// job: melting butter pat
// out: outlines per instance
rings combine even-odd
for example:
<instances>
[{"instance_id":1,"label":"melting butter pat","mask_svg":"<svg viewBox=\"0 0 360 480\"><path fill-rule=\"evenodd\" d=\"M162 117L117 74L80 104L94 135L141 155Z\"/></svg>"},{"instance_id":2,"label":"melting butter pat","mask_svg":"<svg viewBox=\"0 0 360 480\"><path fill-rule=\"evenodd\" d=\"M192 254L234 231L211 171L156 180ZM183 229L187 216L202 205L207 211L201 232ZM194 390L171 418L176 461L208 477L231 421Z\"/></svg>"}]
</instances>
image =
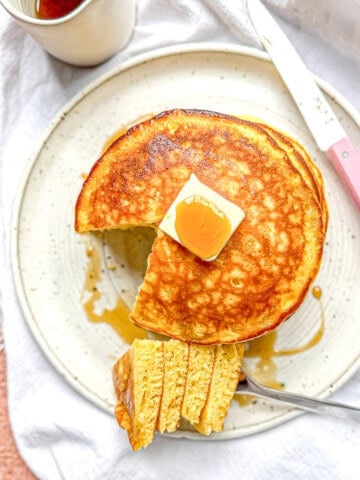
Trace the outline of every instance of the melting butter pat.
<instances>
[{"instance_id":1,"label":"melting butter pat","mask_svg":"<svg viewBox=\"0 0 360 480\"><path fill-rule=\"evenodd\" d=\"M242 209L199 181L195 175L191 174L190 178L180 191L161 222L159 228L194 254L206 261L213 261L217 257L245 216Z\"/></svg>"}]
</instances>

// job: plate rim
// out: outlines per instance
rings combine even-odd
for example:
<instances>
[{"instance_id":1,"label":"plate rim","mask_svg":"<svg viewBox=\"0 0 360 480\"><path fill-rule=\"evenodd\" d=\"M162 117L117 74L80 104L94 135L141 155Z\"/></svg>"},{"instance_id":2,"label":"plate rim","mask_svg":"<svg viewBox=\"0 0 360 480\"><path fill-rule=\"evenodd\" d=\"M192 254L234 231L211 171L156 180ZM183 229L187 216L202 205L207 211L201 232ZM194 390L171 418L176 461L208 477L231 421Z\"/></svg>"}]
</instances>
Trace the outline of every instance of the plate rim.
<instances>
[{"instance_id":1,"label":"plate rim","mask_svg":"<svg viewBox=\"0 0 360 480\"><path fill-rule=\"evenodd\" d=\"M105 406L106 402L82 383L79 378L75 378L68 369L54 353L49 346L37 324L27 299L20 269L18 226L27 185L38 158L44 148L49 137L66 116L79 102L93 91L112 78L130 69L152 61L170 56L197 53L210 53L229 54L249 57L271 63L271 59L267 53L254 47L225 43L205 42L201 43L188 43L154 49L124 61L100 75L88 83L59 109L40 138L38 145L30 156L18 185L14 199L11 221L10 244L10 252L11 270L18 302L28 329L50 364L56 371L77 393L97 407L111 415L109 406ZM260 424L247 427L245 432L239 429L225 431L206 437L191 431L181 430L165 435L172 438L184 438L192 440L223 440L239 438L262 432L286 422L304 413L295 409L290 409ZM317 76L313 75L316 82L324 92L344 109L360 129L360 113L350 103L346 98L327 82ZM322 398L326 397L338 389L351 378L360 366L360 355L345 372L332 383L316 398Z\"/></svg>"}]
</instances>

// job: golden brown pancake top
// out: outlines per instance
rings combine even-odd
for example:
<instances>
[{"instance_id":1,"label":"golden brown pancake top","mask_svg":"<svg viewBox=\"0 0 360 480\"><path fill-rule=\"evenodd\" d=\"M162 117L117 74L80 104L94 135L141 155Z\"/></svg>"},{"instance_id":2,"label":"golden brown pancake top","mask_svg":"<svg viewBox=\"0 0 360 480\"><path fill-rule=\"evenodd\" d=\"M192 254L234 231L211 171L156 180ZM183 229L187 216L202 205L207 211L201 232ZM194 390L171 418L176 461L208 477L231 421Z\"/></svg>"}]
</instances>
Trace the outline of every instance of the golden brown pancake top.
<instances>
[{"instance_id":1,"label":"golden brown pancake top","mask_svg":"<svg viewBox=\"0 0 360 480\"><path fill-rule=\"evenodd\" d=\"M258 124L211 112L187 110L177 110L163 113L132 128L114 143L93 168L83 187L77 203L76 216L76 230L81 231L111 228L126 228L136 225L152 225L156 228L183 185L192 172L205 184L242 208L246 216L217 259L212 262L202 261L166 235L160 232L154 242L148 268L131 317L139 326L186 341L205 344L239 342L259 335L274 328L295 311L304 298L319 268L325 233L322 202L317 185L319 179L299 159L295 160L266 129Z\"/></svg>"}]
</instances>

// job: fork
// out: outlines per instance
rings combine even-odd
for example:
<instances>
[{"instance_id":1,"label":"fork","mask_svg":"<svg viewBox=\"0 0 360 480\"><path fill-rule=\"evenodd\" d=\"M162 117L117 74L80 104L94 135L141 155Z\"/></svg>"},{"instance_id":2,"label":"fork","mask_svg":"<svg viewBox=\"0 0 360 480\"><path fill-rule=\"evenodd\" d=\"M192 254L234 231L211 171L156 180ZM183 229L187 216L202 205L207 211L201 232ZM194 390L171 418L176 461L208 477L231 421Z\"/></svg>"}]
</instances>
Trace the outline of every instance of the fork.
<instances>
[{"instance_id":1,"label":"fork","mask_svg":"<svg viewBox=\"0 0 360 480\"><path fill-rule=\"evenodd\" d=\"M257 382L242 365L242 371L244 378L240 380L236 390L236 393L248 395L253 395L266 398L270 398L280 402L295 406L296 408L314 413L329 415L345 420L360 421L360 408L340 403L321 400L315 398L283 391L267 387Z\"/></svg>"}]
</instances>

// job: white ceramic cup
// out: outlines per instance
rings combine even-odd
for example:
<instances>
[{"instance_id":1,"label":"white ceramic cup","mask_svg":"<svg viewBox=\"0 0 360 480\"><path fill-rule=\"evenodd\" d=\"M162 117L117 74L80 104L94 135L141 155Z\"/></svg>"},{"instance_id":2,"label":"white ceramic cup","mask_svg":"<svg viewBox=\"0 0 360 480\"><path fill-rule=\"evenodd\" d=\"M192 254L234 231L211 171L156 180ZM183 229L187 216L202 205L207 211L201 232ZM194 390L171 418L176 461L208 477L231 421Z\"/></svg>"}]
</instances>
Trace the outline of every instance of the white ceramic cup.
<instances>
[{"instance_id":1,"label":"white ceramic cup","mask_svg":"<svg viewBox=\"0 0 360 480\"><path fill-rule=\"evenodd\" d=\"M55 57L67 63L79 66L94 66L108 59L127 44L133 30L135 22L135 0L84 0L80 5L67 15L60 18L48 20L40 19L35 16L35 10L36 0L0 0L1 4L22 27L48 52Z\"/></svg>"}]
</instances>

